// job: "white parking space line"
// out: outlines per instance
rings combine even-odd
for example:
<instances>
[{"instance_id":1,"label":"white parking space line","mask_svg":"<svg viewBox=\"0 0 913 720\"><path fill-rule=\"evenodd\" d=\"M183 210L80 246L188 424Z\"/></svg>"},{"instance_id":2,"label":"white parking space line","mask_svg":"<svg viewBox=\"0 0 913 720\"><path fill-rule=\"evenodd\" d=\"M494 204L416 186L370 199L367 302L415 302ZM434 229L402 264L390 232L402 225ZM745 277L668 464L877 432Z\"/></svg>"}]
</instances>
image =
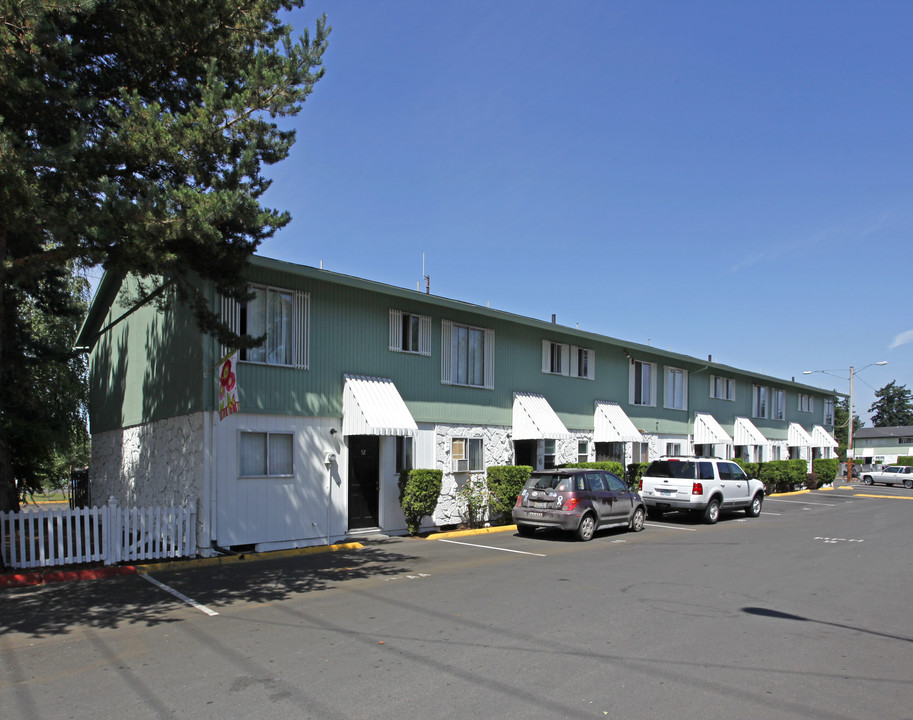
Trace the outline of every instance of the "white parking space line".
<instances>
[{"instance_id":1,"label":"white parking space line","mask_svg":"<svg viewBox=\"0 0 913 720\"><path fill-rule=\"evenodd\" d=\"M831 507L835 507L837 504L829 503L824 503L808 502L797 500L785 500L777 498L767 498L767 501L772 502L790 503L806 505L815 505Z\"/></svg>"},{"instance_id":2,"label":"white parking space line","mask_svg":"<svg viewBox=\"0 0 913 720\"><path fill-rule=\"evenodd\" d=\"M647 522L649 523L645 523L645 527L652 527L669 529L696 532L697 530L696 528L684 527L665 524L661 524L651 523Z\"/></svg>"},{"instance_id":3,"label":"white parking space line","mask_svg":"<svg viewBox=\"0 0 913 720\"><path fill-rule=\"evenodd\" d=\"M178 591L168 586L154 578L146 574L141 574L140 577L142 577L152 584L160 588L173 595L179 599L206 614L212 616L218 615L218 613L184 595Z\"/></svg>"},{"instance_id":4,"label":"white parking space line","mask_svg":"<svg viewBox=\"0 0 913 720\"><path fill-rule=\"evenodd\" d=\"M443 539L436 542L438 542L462 545L485 549L495 550L541 557L546 557L546 554L535 553L505 548L496 547L471 543Z\"/></svg>"}]
</instances>

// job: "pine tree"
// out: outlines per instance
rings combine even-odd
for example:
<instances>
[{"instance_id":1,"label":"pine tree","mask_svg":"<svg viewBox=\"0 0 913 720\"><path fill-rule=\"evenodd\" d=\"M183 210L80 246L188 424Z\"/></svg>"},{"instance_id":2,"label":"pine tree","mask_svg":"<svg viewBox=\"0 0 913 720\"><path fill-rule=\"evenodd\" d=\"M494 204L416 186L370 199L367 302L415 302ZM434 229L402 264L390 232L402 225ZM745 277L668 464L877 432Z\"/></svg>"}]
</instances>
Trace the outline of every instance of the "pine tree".
<instances>
[{"instance_id":1,"label":"pine tree","mask_svg":"<svg viewBox=\"0 0 913 720\"><path fill-rule=\"evenodd\" d=\"M21 335L30 308L66 318L74 310L74 298L66 291L72 270L95 265L115 273L133 273L152 284L162 277L194 311L201 328L229 345L252 341L231 334L198 291L197 278L211 279L220 293L240 300L247 297L241 271L258 245L290 220L287 213L261 207L259 200L270 184L260 169L287 157L295 131L280 129L276 119L295 115L323 73L322 60L329 32L324 18L317 21L313 40L307 30L297 39L278 13L304 6L301 0L0 0L0 365L4 376L0 393L0 512L18 506L13 471L18 450L1 431L10 424L11 388L20 387L29 350Z\"/></svg>"},{"instance_id":2,"label":"pine tree","mask_svg":"<svg viewBox=\"0 0 913 720\"><path fill-rule=\"evenodd\" d=\"M885 386L875 392L876 400L869 409L874 427L913 426L913 393L904 385L897 385L896 381L892 381Z\"/></svg>"}]
</instances>

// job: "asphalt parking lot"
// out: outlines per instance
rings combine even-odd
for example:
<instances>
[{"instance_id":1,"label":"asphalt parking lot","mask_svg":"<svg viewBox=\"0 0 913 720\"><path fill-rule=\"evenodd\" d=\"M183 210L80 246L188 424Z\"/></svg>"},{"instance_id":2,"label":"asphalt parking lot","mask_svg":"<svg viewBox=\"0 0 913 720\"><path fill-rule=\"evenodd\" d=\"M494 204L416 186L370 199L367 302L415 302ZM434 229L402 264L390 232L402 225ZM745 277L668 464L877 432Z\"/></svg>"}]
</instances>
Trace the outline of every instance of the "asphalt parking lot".
<instances>
[{"instance_id":1,"label":"asphalt parking lot","mask_svg":"<svg viewBox=\"0 0 913 720\"><path fill-rule=\"evenodd\" d=\"M913 683L907 670L913 633L906 606L913 584L908 550L913 491L856 485L851 488L767 498L759 519L732 513L713 527L671 514L637 534L610 529L584 544L553 533L524 538L511 531L423 539L391 538L362 543L362 548L256 562L201 566L105 580L0 590L0 704L7 718L70 717L144 717L397 718L505 717L776 718L913 718Z\"/></svg>"}]
</instances>

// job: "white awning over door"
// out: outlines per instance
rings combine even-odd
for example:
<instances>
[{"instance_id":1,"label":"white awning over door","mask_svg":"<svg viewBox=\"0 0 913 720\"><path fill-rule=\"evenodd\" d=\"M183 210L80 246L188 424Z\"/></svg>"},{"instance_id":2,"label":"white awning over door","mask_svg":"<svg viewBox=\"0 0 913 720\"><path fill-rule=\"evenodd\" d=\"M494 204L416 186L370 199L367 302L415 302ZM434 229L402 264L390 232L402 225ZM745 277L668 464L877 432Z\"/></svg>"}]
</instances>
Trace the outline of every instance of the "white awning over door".
<instances>
[{"instance_id":1,"label":"white awning over door","mask_svg":"<svg viewBox=\"0 0 913 720\"><path fill-rule=\"evenodd\" d=\"M734 444L738 446L751 446L764 445L768 444L768 440L747 417L736 417L734 429Z\"/></svg>"},{"instance_id":2,"label":"white awning over door","mask_svg":"<svg viewBox=\"0 0 913 720\"><path fill-rule=\"evenodd\" d=\"M797 423L790 423L788 430L788 445L791 447L813 447L814 445L812 438L804 428Z\"/></svg>"},{"instance_id":3,"label":"white awning over door","mask_svg":"<svg viewBox=\"0 0 913 720\"><path fill-rule=\"evenodd\" d=\"M693 443L696 445L711 444L710 445L720 444L733 445L733 439L724 431L722 427L714 417L708 413L696 413L694 423L694 434Z\"/></svg>"},{"instance_id":4,"label":"white awning over door","mask_svg":"<svg viewBox=\"0 0 913 720\"><path fill-rule=\"evenodd\" d=\"M381 378L346 374L343 401L343 436L358 435L413 436L417 433L417 425L392 380Z\"/></svg>"},{"instance_id":5,"label":"white awning over door","mask_svg":"<svg viewBox=\"0 0 913 720\"><path fill-rule=\"evenodd\" d=\"M643 442L643 436L617 402L596 401L596 408L594 418L594 442Z\"/></svg>"},{"instance_id":6,"label":"white awning over door","mask_svg":"<svg viewBox=\"0 0 913 720\"><path fill-rule=\"evenodd\" d=\"M818 425L814 425L812 435L813 447L824 448L828 447L833 448L838 448L838 443L834 437L822 426Z\"/></svg>"},{"instance_id":7,"label":"white awning over door","mask_svg":"<svg viewBox=\"0 0 913 720\"><path fill-rule=\"evenodd\" d=\"M512 440L565 439L571 438L571 434L554 411L544 396L528 393L515 392L512 417Z\"/></svg>"}]
</instances>

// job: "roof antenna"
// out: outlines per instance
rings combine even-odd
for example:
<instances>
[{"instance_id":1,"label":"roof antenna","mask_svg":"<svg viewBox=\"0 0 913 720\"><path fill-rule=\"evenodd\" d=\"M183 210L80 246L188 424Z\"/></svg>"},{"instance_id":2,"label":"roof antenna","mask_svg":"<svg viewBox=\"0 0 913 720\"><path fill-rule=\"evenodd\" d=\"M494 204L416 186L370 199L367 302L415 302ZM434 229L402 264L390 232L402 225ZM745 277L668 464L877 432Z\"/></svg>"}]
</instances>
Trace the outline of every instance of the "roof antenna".
<instances>
[{"instance_id":1,"label":"roof antenna","mask_svg":"<svg viewBox=\"0 0 913 720\"><path fill-rule=\"evenodd\" d=\"M425 273L425 253L422 253L422 274L426 284L426 294L430 294L430 275Z\"/></svg>"}]
</instances>

